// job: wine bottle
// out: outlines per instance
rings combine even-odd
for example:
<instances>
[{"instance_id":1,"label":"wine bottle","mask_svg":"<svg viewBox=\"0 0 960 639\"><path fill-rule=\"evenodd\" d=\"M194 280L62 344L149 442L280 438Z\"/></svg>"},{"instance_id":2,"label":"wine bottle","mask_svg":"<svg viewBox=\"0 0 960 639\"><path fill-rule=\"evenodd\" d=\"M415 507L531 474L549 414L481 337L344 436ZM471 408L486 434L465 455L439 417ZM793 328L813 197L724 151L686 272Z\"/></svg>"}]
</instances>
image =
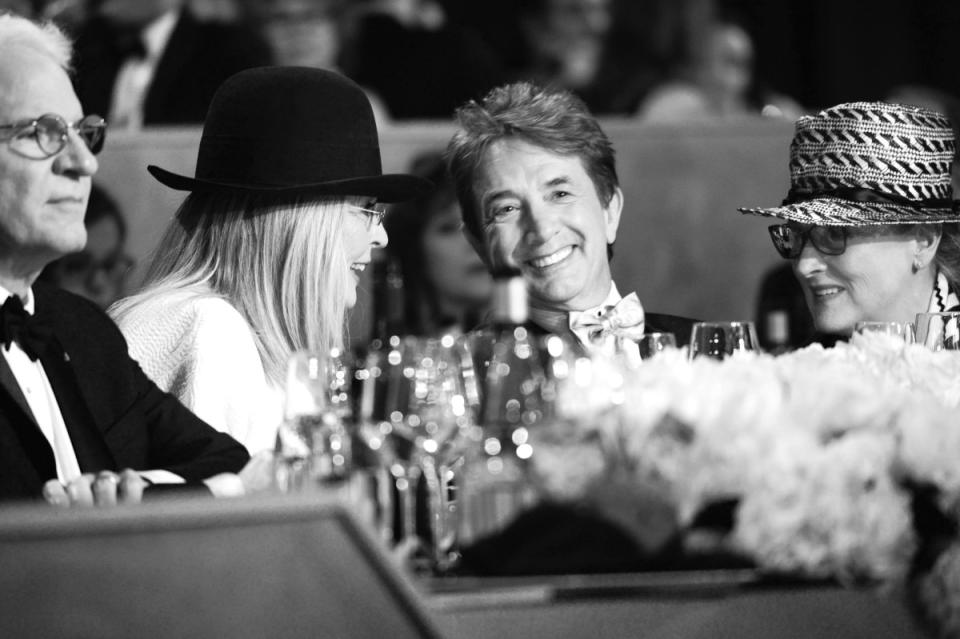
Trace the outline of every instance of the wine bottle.
<instances>
[{"instance_id":1,"label":"wine bottle","mask_svg":"<svg viewBox=\"0 0 960 639\"><path fill-rule=\"evenodd\" d=\"M463 479L459 495L460 504L458 534L458 543L463 546L495 533L507 526L516 516L535 501L536 495L528 478L528 465L532 450L529 440L529 430L542 419L541 389L544 377L537 342L524 325L528 314L525 283L517 271L495 276L491 324L480 332L473 341L475 366L482 385L478 423L467 432L468 443L461 472Z\"/></svg>"}]
</instances>

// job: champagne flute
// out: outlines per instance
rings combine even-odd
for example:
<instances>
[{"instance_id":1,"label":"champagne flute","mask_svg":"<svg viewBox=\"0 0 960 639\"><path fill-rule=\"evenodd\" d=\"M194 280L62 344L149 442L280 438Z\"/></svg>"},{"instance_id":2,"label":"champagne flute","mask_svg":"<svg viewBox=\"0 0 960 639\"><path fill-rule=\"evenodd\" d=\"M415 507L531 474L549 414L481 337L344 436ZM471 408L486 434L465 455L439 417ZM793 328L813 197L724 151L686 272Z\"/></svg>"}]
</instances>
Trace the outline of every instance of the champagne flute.
<instances>
[{"instance_id":1,"label":"champagne flute","mask_svg":"<svg viewBox=\"0 0 960 639\"><path fill-rule=\"evenodd\" d=\"M916 342L934 351L945 350L960 350L960 312L944 312L940 313L919 313L916 317Z\"/></svg>"},{"instance_id":2,"label":"champagne flute","mask_svg":"<svg viewBox=\"0 0 960 639\"><path fill-rule=\"evenodd\" d=\"M721 360L738 352L753 351L758 350L758 341L754 323L749 321L731 321L727 322L696 322L692 328L689 355L690 360L700 357L706 357Z\"/></svg>"}]
</instances>

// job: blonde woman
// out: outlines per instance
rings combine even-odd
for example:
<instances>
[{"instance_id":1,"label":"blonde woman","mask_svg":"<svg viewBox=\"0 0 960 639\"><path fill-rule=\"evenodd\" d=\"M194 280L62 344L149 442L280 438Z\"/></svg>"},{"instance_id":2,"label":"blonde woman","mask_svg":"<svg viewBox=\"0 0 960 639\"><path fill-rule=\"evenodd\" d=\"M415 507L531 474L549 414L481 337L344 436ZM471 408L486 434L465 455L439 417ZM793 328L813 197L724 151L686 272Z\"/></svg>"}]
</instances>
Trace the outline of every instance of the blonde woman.
<instances>
[{"instance_id":1,"label":"blonde woman","mask_svg":"<svg viewBox=\"0 0 960 639\"><path fill-rule=\"evenodd\" d=\"M382 175L374 116L361 88L334 72L296 67L274 67L244 71L224 83L213 100L201 140L195 179L177 175L151 165L148 169L159 181L174 189L191 191L156 249L141 291L110 309L130 344L131 353L158 385L171 392L213 426L234 436L253 453L272 448L281 415L281 390L286 360L293 351L308 348L323 352L343 344L346 313L355 303L358 278L371 259L371 249L388 243L377 202L396 202L423 192L430 184L410 175Z\"/></svg>"}]
</instances>

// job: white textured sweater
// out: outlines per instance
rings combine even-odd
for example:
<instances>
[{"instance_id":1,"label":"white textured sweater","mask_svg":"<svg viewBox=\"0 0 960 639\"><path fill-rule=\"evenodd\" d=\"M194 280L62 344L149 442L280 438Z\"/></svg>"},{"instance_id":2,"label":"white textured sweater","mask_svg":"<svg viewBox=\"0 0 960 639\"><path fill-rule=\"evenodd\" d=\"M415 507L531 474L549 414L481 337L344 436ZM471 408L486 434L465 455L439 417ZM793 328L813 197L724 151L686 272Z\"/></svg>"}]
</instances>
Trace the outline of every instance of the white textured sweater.
<instances>
[{"instance_id":1,"label":"white textured sweater","mask_svg":"<svg viewBox=\"0 0 960 639\"><path fill-rule=\"evenodd\" d=\"M252 455L263 450L272 450L282 415L282 392L266 378L251 328L239 311L222 298L200 294L193 289L163 293L145 300L128 310L118 323L128 343L131 356L138 361L145 372L159 387L173 394L202 419L219 430L228 433L244 445Z\"/></svg>"}]
</instances>

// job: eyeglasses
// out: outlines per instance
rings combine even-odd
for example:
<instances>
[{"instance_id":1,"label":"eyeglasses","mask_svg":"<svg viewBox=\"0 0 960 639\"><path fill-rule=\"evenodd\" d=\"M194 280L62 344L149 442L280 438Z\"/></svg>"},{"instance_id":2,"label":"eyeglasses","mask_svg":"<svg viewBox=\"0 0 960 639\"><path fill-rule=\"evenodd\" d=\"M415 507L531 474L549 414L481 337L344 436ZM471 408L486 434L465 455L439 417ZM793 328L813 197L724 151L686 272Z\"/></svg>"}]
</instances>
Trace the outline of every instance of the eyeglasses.
<instances>
[{"instance_id":1,"label":"eyeglasses","mask_svg":"<svg viewBox=\"0 0 960 639\"><path fill-rule=\"evenodd\" d=\"M769 225L769 232L774 245L779 254L786 259L794 259L799 258L808 239L816 250L825 255L837 256L845 252L849 235L848 227L840 226L824 226L808 225L801 227L787 224Z\"/></svg>"},{"instance_id":2,"label":"eyeglasses","mask_svg":"<svg viewBox=\"0 0 960 639\"><path fill-rule=\"evenodd\" d=\"M89 115L74 123L68 123L61 116L54 114L44 114L33 120L11 124L0 125L0 130L11 130L12 134L5 139L9 142L29 138L33 139L46 158L56 155L66 146L69 130L73 129L84 142L91 153L96 154L103 148L107 125L104 119L97 115Z\"/></svg>"},{"instance_id":3,"label":"eyeglasses","mask_svg":"<svg viewBox=\"0 0 960 639\"><path fill-rule=\"evenodd\" d=\"M378 225L382 224L383 218L386 212L385 208L381 206L374 208L367 208L355 205L351 205L351 209L364 214L366 221L366 229L370 230ZM376 205L367 205L372 206Z\"/></svg>"}]
</instances>

